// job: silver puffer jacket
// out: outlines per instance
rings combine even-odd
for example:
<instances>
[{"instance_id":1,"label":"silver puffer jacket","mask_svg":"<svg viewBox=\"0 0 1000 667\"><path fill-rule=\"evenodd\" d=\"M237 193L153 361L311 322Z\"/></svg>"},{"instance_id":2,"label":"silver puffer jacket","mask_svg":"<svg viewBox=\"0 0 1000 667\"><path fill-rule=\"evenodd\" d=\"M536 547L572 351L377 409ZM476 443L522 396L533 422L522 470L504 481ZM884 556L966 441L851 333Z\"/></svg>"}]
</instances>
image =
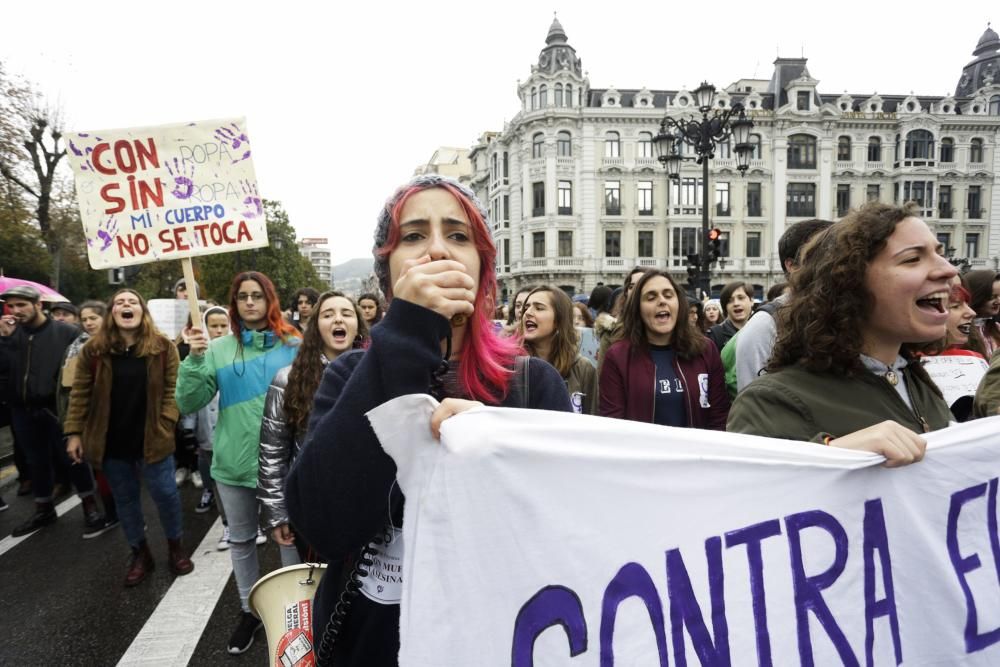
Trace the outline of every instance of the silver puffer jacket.
<instances>
[{"instance_id":1,"label":"silver puffer jacket","mask_svg":"<svg viewBox=\"0 0 1000 667\"><path fill-rule=\"evenodd\" d=\"M304 434L294 433L292 428L286 421L284 406L284 394L291 366L286 366L277 372L270 385L266 395L260 438L257 496L261 504L263 527L269 531L277 526L290 523L285 506L283 487L291 462L300 451Z\"/></svg>"}]
</instances>

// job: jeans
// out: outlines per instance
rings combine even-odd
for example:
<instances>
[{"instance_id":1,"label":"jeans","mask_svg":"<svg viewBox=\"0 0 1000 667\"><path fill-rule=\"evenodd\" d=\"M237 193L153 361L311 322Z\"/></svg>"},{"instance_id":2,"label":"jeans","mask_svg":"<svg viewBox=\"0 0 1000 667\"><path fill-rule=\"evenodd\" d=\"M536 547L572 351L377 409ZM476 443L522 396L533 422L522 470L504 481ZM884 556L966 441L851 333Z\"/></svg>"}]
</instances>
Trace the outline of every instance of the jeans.
<instances>
[{"instance_id":1,"label":"jeans","mask_svg":"<svg viewBox=\"0 0 1000 667\"><path fill-rule=\"evenodd\" d=\"M252 587L260 577L259 563L257 554L256 539L259 525L258 518L259 507L255 488L228 485L215 480L218 498L224 508L230 532L230 552L233 570L243 611L249 612L248 597Z\"/></svg>"},{"instance_id":2,"label":"jeans","mask_svg":"<svg viewBox=\"0 0 1000 667\"><path fill-rule=\"evenodd\" d=\"M206 450L199 447L197 453L197 462L198 470L202 477L204 488L210 490L215 496L217 510L224 526L228 526L226 514L219 496L217 485L214 479L211 475L211 468L213 453L212 449Z\"/></svg>"},{"instance_id":3,"label":"jeans","mask_svg":"<svg viewBox=\"0 0 1000 667\"><path fill-rule=\"evenodd\" d=\"M137 549L145 540L145 526L140 493L140 476L145 479L150 494L156 504L161 524L167 539L180 539L182 534L180 498L174 477L175 472L172 455L157 463L148 464L141 460L137 461L109 458L104 458L103 471L112 490L120 521L130 546Z\"/></svg>"},{"instance_id":4,"label":"jeans","mask_svg":"<svg viewBox=\"0 0 1000 667\"><path fill-rule=\"evenodd\" d=\"M52 501L54 468L58 466L69 470L69 476L80 497L92 496L94 489L94 480L89 463L73 464L66 453L62 437L62 430L53 411L42 408L28 408L21 406L11 406L12 424L18 443L26 449L30 459L32 487L35 501L39 503Z\"/></svg>"}]
</instances>

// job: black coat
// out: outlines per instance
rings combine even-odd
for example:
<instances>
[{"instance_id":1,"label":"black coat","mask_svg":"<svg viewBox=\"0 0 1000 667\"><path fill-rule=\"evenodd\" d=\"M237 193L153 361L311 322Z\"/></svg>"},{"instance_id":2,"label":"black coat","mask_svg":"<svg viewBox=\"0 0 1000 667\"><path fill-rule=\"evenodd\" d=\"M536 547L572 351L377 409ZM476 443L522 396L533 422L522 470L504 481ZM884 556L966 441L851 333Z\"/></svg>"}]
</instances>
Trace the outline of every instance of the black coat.
<instances>
[{"instance_id":1,"label":"black coat","mask_svg":"<svg viewBox=\"0 0 1000 667\"><path fill-rule=\"evenodd\" d=\"M56 399L62 360L66 350L81 332L77 327L47 317L37 329L21 325L8 337L0 337L0 354L5 358L0 364L0 369L7 370L3 393L14 406L56 409Z\"/></svg>"}]
</instances>

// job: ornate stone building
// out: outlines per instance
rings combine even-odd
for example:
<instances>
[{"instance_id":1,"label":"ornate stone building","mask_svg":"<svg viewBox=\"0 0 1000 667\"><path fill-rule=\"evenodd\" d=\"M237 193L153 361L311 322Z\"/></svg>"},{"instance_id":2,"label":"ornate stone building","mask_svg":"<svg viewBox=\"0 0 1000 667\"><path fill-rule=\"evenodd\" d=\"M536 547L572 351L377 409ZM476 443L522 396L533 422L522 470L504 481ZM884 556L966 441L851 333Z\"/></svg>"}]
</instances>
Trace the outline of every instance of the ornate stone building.
<instances>
[{"instance_id":1,"label":"ornate stone building","mask_svg":"<svg viewBox=\"0 0 1000 667\"><path fill-rule=\"evenodd\" d=\"M804 58L777 58L769 80L741 79L716 93L715 103L720 109L741 101L754 121L754 153L747 173L740 177L730 145L721 145L710 165L709 201L712 225L723 231L723 262L712 269L713 292L732 279L746 279L762 291L782 278L776 243L788 224L814 217L837 219L869 199L918 202L923 215L955 258L965 258L973 268L1000 266L1000 150L1000 37L988 28L975 48L973 61L964 67L954 95L821 94ZM698 113L692 90L593 88L559 21L554 20L530 77L517 85L522 108L500 132L485 132L471 151L471 184L489 208L499 253L499 277L505 290L544 281L574 292L588 292L599 282L616 285L633 265L669 269L682 283L686 281L686 255L698 252L701 234L701 166L686 162L678 182L669 182L655 155L653 141L665 113L677 117Z\"/></svg>"}]
</instances>

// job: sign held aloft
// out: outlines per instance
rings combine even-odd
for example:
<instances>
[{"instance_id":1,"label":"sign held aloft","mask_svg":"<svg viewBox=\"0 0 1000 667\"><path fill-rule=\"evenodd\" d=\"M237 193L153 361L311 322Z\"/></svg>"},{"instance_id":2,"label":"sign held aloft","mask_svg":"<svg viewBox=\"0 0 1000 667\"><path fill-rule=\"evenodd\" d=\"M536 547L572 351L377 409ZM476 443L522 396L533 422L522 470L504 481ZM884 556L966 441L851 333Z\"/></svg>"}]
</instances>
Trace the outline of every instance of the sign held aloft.
<instances>
[{"instance_id":1,"label":"sign held aloft","mask_svg":"<svg viewBox=\"0 0 1000 667\"><path fill-rule=\"evenodd\" d=\"M69 133L68 138L68 157L74 172L91 267L97 269L193 257L268 246L266 222L254 172L245 119L235 118L150 127Z\"/></svg>"}]
</instances>

